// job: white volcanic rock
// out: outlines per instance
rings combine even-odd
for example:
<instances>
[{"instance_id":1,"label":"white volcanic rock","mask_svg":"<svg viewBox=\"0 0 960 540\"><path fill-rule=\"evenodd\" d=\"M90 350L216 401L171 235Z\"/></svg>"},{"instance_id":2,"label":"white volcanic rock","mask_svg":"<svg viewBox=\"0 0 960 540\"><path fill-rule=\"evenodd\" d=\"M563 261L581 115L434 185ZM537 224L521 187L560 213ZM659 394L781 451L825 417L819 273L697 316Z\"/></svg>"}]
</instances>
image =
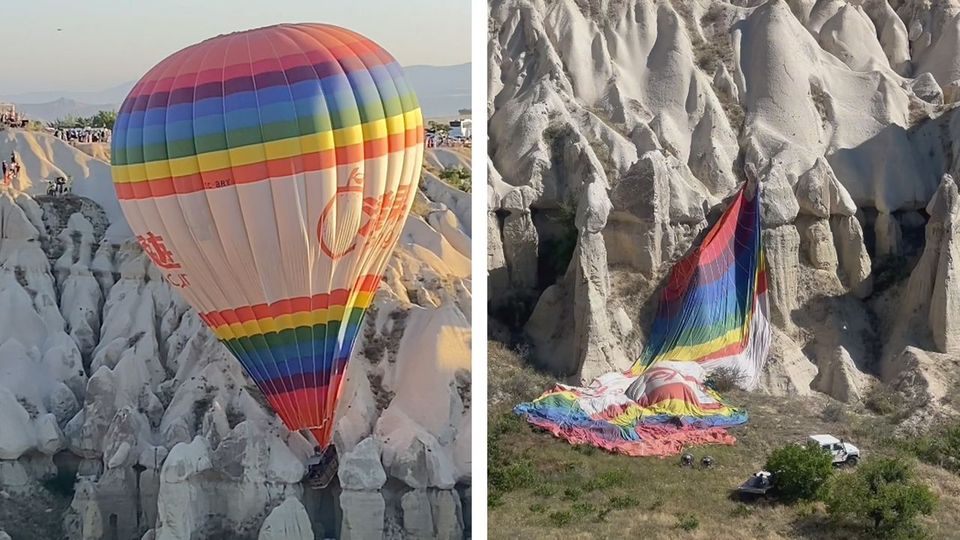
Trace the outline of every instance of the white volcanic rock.
<instances>
[{"instance_id":1,"label":"white volcanic rock","mask_svg":"<svg viewBox=\"0 0 960 540\"><path fill-rule=\"evenodd\" d=\"M270 512L260 530L258 540L313 540L314 536L309 517L302 503L298 499L290 497Z\"/></svg>"},{"instance_id":2,"label":"white volcanic rock","mask_svg":"<svg viewBox=\"0 0 960 540\"><path fill-rule=\"evenodd\" d=\"M832 355L823 359L818 367L818 374L811 383L812 388L844 402L852 402L860 400L866 389L866 382L847 350L839 346Z\"/></svg>"},{"instance_id":3,"label":"white volcanic rock","mask_svg":"<svg viewBox=\"0 0 960 540\"><path fill-rule=\"evenodd\" d=\"M822 48L831 53L842 61L854 71L867 71L888 66L886 60L885 52L878 39L876 28L861 6L846 4L834 15L821 26L818 40Z\"/></svg>"},{"instance_id":4,"label":"white volcanic rock","mask_svg":"<svg viewBox=\"0 0 960 540\"><path fill-rule=\"evenodd\" d=\"M503 243L504 254L511 282L515 286L523 288L535 287L537 279L536 275L539 237L533 221L530 206L534 200L532 190L520 188L509 192L501 200L501 210L505 210L507 214L503 223L501 236Z\"/></svg>"},{"instance_id":5,"label":"white volcanic rock","mask_svg":"<svg viewBox=\"0 0 960 540\"><path fill-rule=\"evenodd\" d=\"M387 479L381 460L381 445L377 439L368 437L358 444L350 451L339 458L338 474L342 488L354 490L378 490L383 487Z\"/></svg>"},{"instance_id":6,"label":"white volcanic rock","mask_svg":"<svg viewBox=\"0 0 960 540\"><path fill-rule=\"evenodd\" d=\"M909 40L906 26L891 6L887 0L873 0L864 3L864 7L869 15L877 31L878 38L890 66L899 74L903 76L909 75L911 70Z\"/></svg>"},{"instance_id":7,"label":"white volcanic rock","mask_svg":"<svg viewBox=\"0 0 960 540\"><path fill-rule=\"evenodd\" d=\"M64 449L80 459L75 497L64 521L68 537L101 538L115 528L119 537L192 538L220 535L227 537L291 537L292 530L312 539L311 530L333 530L338 510L311 516L324 523L309 523L305 512L295 507L313 448L305 438L284 428L234 358L160 276L136 242L110 236L118 230L93 200L76 197L32 197L12 189L0 189L0 299L6 309L0 310L0 482L8 489L36 489L37 479L52 476L58 470L49 456ZM356 444L373 434L386 409L405 419L401 427L408 444L391 455L417 448L414 439L434 458L422 473L424 485L452 488L470 483L470 337L469 194L427 181L418 197L428 196L424 217L411 215L358 343L337 414L336 443L349 473L352 456L375 459ZM354 538L370 538L364 531L384 530L385 512L399 520L402 492L380 466L376 481L389 498L377 493L379 505L342 497L344 520L363 528ZM428 162L469 167L469 159L459 151L437 157L428 152ZM27 179L37 179L40 159L24 158ZM29 150L42 157L49 154L41 137L41 146ZM379 508L379 525L371 529L374 506ZM329 501L337 487L319 493ZM410 475L400 466L401 481ZM51 152L63 151L57 140ZM409 322L415 334L404 331Z\"/></svg>"},{"instance_id":8,"label":"white volcanic rock","mask_svg":"<svg viewBox=\"0 0 960 540\"><path fill-rule=\"evenodd\" d=\"M342 512L342 521L340 529L340 536L342 540L363 540L373 538L382 538L384 533L385 513L385 503L383 495L377 491L357 491L346 489L340 493L339 502ZM404 512L406 508L400 507Z\"/></svg>"},{"instance_id":9,"label":"white volcanic rock","mask_svg":"<svg viewBox=\"0 0 960 540\"><path fill-rule=\"evenodd\" d=\"M817 367L805 357L802 350L785 334L774 326L770 354L767 363L767 367L761 377L760 387L763 391L776 395L808 395L812 393L811 383L817 375Z\"/></svg>"},{"instance_id":10,"label":"white volcanic rock","mask_svg":"<svg viewBox=\"0 0 960 540\"><path fill-rule=\"evenodd\" d=\"M45 193L48 181L59 176L71 179L71 191L76 195L88 198L95 202L105 211L111 225L109 239L119 242L132 236L115 195L109 163L93 158L50 134L23 130L9 129L0 133L0 155L7 156L14 152L22 168L15 189L33 196Z\"/></svg>"},{"instance_id":11,"label":"white volcanic rock","mask_svg":"<svg viewBox=\"0 0 960 540\"><path fill-rule=\"evenodd\" d=\"M831 218L831 228L839 261L839 267L844 278L844 283L854 295L860 298L866 298L872 292L873 278L871 271L871 259L864 244L862 228L856 217L840 215Z\"/></svg>"},{"instance_id":12,"label":"white volcanic rock","mask_svg":"<svg viewBox=\"0 0 960 540\"><path fill-rule=\"evenodd\" d=\"M383 441L384 447L382 456L384 468L390 477L399 479L412 488L436 487L449 489L455 485L458 475L456 465L451 456L441 451L443 445L436 437L422 428L398 409L388 408L378 422L376 430L377 437Z\"/></svg>"},{"instance_id":13,"label":"white volcanic rock","mask_svg":"<svg viewBox=\"0 0 960 540\"><path fill-rule=\"evenodd\" d=\"M960 203L956 181L949 175L945 175L938 191L927 207L927 212L931 216L927 232L927 249L937 254L937 260L930 300L929 322L935 344L939 352L954 354L960 351L960 319L957 315L960 304L960 276L957 264L960 259L960 246L957 241L957 229L960 218Z\"/></svg>"},{"instance_id":14,"label":"white volcanic rock","mask_svg":"<svg viewBox=\"0 0 960 540\"><path fill-rule=\"evenodd\" d=\"M926 350L940 350L949 343L950 267L937 274L941 258L928 246L913 274L926 276L928 289L918 292L890 281L892 265L912 262L917 230L945 172L960 172L960 114L943 104L960 99L960 77L951 76L960 9L951 2L803 0L749 2L712 6L709 19L698 4L610 2L588 7L574 0L493 0L490 10L490 52L488 276L497 328L529 342L531 362L572 383L623 367L639 354L659 283L745 178L760 180L764 233L769 265L771 316L781 331L763 384L773 393L822 391L855 402L869 386L878 362L859 334L881 336L885 357L898 358L904 346L919 343ZM923 299L910 317L888 314L891 306L916 303L902 294ZM574 246L569 260L554 261L557 245ZM908 320L920 324L916 333L892 331ZM838 304L842 318L821 309L823 302ZM824 317L844 332L821 332ZM866 322L866 304L877 310L877 323ZM933 320L944 337L923 333ZM564 221L574 207L578 211L572 227ZM935 279L946 283L933 299Z\"/></svg>"},{"instance_id":15,"label":"white volcanic rock","mask_svg":"<svg viewBox=\"0 0 960 540\"><path fill-rule=\"evenodd\" d=\"M448 540L459 540L463 538L463 520L460 500L456 493L448 490L430 490L416 489L405 493L401 499L401 505L403 509L403 529L406 538L421 540L439 539Z\"/></svg>"},{"instance_id":16,"label":"white volcanic rock","mask_svg":"<svg viewBox=\"0 0 960 540\"><path fill-rule=\"evenodd\" d=\"M831 232L829 220L825 219L811 218L805 216L797 220L796 224L800 235L801 249L806 254L808 263L815 268L836 273L838 266L838 257Z\"/></svg>"},{"instance_id":17,"label":"white volcanic rock","mask_svg":"<svg viewBox=\"0 0 960 540\"><path fill-rule=\"evenodd\" d=\"M816 36L821 30L824 24L836 16L844 8L846 3L842 0L815 0L810 8L804 23L809 31Z\"/></svg>"},{"instance_id":18,"label":"white volcanic rock","mask_svg":"<svg viewBox=\"0 0 960 540\"><path fill-rule=\"evenodd\" d=\"M900 225L896 217L888 213L880 213L876 218L874 226L875 233L876 253L878 257L891 256L896 256L901 254L903 248L902 243L902 233Z\"/></svg>"},{"instance_id":19,"label":"white volcanic rock","mask_svg":"<svg viewBox=\"0 0 960 540\"><path fill-rule=\"evenodd\" d=\"M426 490L420 489L415 489L403 495L401 502L403 510L403 526L405 537L420 540L424 540L436 537L434 529L434 520L430 503Z\"/></svg>"},{"instance_id":20,"label":"white volcanic rock","mask_svg":"<svg viewBox=\"0 0 960 540\"><path fill-rule=\"evenodd\" d=\"M428 495L430 501L434 524L434 533L433 538L444 540L461 540L464 536L464 524L462 504L459 495L453 490L431 490Z\"/></svg>"},{"instance_id":21,"label":"white volcanic rock","mask_svg":"<svg viewBox=\"0 0 960 540\"><path fill-rule=\"evenodd\" d=\"M13 394L5 388L0 388L0 429L0 459L12 460L17 458L36 445L35 429L32 425L29 413L24 409Z\"/></svg>"},{"instance_id":22,"label":"white volcanic rock","mask_svg":"<svg viewBox=\"0 0 960 540\"><path fill-rule=\"evenodd\" d=\"M960 13L957 13L951 21L945 23L941 30L938 38L923 55L915 71L919 74L928 72L934 76L938 83L945 85L960 80L960 57L957 53L960 48Z\"/></svg>"},{"instance_id":23,"label":"white volcanic rock","mask_svg":"<svg viewBox=\"0 0 960 540\"><path fill-rule=\"evenodd\" d=\"M823 218L828 218L832 215L840 215L853 216L856 212L857 208L849 194L836 177L828 162L822 158L818 158L814 166L799 176L795 188L795 193L801 212Z\"/></svg>"},{"instance_id":24,"label":"white volcanic rock","mask_svg":"<svg viewBox=\"0 0 960 540\"><path fill-rule=\"evenodd\" d=\"M943 90L931 74L926 72L921 74L911 82L911 88L918 97L926 102L941 106L944 102Z\"/></svg>"},{"instance_id":25,"label":"white volcanic rock","mask_svg":"<svg viewBox=\"0 0 960 540\"><path fill-rule=\"evenodd\" d=\"M793 330L792 312L797 306L800 235L794 225L785 225L780 227L762 230L762 240L766 249L769 287L768 297L770 302L771 314L771 321L789 333Z\"/></svg>"},{"instance_id":26,"label":"white volcanic rock","mask_svg":"<svg viewBox=\"0 0 960 540\"><path fill-rule=\"evenodd\" d=\"M191 478L213 468L205 440L198 437L190 443L180 443L173 448L165 461L161 475L161 484L158 510L160 525L156 536L157 540L185 540L191 538L193 531L203 530L209 516L208 507L208 495L203 492L204 486L189 482Z\"/></svg>"},{"instance_id":27,"label":"white volcanic rock","mask_svg":"<svg viewBox=\"0 0 960 540\"><path fill-rule=\"evenodd\" d=\"M957 371L949 366L956 367L957 359L951 355L931 353L915 347L907 346L899 358L885 366L887 372L885 378L891 379L891 385L902 392L917 405L941 405L953 385Z\"/></svg>"},{"instance_id":28,"label":"white volcanic rock","mask_svg":"<svg viewBox=\"0 0 960 540\"><path fill-rule=\"evenodd\" d=\"M772 228L793 223L799 212L800 207L789 180L786 175L780 163L774 162L760 183L761 209L761 224L766 227Z\"/></svg>"}]
</instances>

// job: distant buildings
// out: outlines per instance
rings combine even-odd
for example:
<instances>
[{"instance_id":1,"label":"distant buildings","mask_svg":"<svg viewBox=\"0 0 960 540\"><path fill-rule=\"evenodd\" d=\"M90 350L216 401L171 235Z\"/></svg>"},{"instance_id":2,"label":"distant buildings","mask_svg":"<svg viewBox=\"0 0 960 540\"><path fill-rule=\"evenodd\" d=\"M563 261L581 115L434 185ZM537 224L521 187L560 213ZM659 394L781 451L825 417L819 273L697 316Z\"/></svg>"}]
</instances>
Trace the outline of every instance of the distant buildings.
<instances>
[{"instance_id":1,"label":"distant buildings","mask_svg":"<svg viewBox=\"0 0 960 540\"><path fill-rule=\"evenodd\" d=\"M450 121L450 137L468 139L472 138L472 120L468 118L466 119Z\"/></svg>"},{"instance_id":2,"label":"distant buildings","mask_svg":"<svg viewBox=\"0 0 960 540\"><path fill-rule=\"evenodd\" d=\"M438 147L466 147L471 146L472 136L472 120L468 117L449 121L447 124L440 123L432 121L428 122L428 126L425 130L425 140L427 148ZM469 109L465 109L460 111L469 113Z\"/></svg>"},{"instance_id":3,"label":"distant buildings","mask_svg":"<svg viewBox=\"0 0 960 540\"><path fill-rule=\"evenodd\" d=\"M24 127L28 124L28 120L17 112L14 104L8 103L0 103L0 122L3 126L20 128Z\"/></svg>"}]
</instances>

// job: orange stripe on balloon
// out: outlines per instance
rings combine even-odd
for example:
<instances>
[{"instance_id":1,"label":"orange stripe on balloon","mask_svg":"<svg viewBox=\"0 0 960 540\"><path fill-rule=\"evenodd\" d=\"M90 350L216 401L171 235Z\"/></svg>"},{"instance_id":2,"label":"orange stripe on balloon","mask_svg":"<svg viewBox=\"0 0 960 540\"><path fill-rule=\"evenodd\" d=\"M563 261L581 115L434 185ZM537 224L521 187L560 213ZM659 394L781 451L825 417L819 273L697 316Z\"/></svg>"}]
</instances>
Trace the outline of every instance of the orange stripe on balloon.
<instances>
[{"instance_id":1,"label":"orange stripe on balloon","mask_svg":"<svg viewBox=\"0 0 960 540\"><path fill-rule=\"evenodd\" d=\"M215 328L227 324L243 323L261 319L274 318L331 306L344 306L349 299L350 291L342 288L328 293L318 294L311 297L299 297L281 300L269 304L263 303L251 306L243 306L232 309L209 312L200 314L201 319L209 325ZM371 293L376 291L381 279L379 275L365 275L358 280L355 292Z\"/></svg>"}]
</instances>

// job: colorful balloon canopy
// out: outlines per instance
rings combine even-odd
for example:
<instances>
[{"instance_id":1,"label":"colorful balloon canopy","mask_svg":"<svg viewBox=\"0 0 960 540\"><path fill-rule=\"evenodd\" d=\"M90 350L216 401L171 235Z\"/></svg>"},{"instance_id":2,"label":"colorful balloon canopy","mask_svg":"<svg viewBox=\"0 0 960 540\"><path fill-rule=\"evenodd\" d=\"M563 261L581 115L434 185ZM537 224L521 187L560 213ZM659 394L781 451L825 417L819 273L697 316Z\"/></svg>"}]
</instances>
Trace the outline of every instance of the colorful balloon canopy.
<instances>
[{"instance_id":1,"label":"colorful balloon canopy","mask_svg":"<svg viewBox=\"0 0 960 540\"><path fill-rule=\"evenodd\" d=\"M722 368L743 387L753 388L760 377L772 337L767 314L766 264L760 227L759 195L749 197L745 186L696 248L674 266L662 292L649 340L640 358L625 373L609 373L597 378L587 387L558 385L533 402L518 405L514 410L531 423L575 444L587 444L629 455L666 455L679 453L685 446L708 443L731 444L736 440L723 428L747 422L747 413L726 405L717 393L707 386L708 373Z\"/></svg>"},{"instance_id":2,"label":"colorful balloon canopy","mask_svg":"<svg viewBox=\"0 0 960 540\"><path fill-rule=\"evenodd\" d=\"M120 108L113 135L112 154L114 184L122 209L145 252L241 363L290 430L310 430L322 448L330 444L334 412L345 371L365 311L369 306L414 198L423 156L423 121L416 96L397 62L377 44L350 30L322 24L285 24L219 36L179 51L159 63L136 84Z\"/></svg>"}]
</instances>

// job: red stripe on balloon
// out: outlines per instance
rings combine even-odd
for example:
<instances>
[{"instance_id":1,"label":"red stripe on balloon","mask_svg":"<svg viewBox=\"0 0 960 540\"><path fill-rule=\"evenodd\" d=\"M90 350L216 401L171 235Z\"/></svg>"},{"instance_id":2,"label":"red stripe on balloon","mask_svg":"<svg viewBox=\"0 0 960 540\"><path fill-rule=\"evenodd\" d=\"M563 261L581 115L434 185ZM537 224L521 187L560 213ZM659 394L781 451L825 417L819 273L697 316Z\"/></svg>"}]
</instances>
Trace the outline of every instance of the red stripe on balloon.
<instances>
[{"instance_id":1,"label":"red stripe on balloon","mask_svg":"<svg viewBox=\"0 0 960 540\"><path fill-rule=\"evenodd\" d=\"M423 140L423 128L414 128L398 134L357 144L319 152L304 154L298 159L282 158L188 175L144 181L114 183L119 200L139 200L181 194L187 194L239 184L248 184L301 173L322 171L344 164L357 163L364 160L379 158L391 152L414 147Z\"/></svg>"},{"instance_id":2,"label":"red stripe on balloon","mask_svg":"<svg viewBox=\"0 0 960 540\"><path fill-rule=\"evenodd\" d=\"M251 62L249 57L238 55L234 58L229 58L227 67L180 73L173 77L163 77L158 79L144 78L131 93L128 99L133 99L149 94L187 90L201 85L214 83L221 84L232 79L247 78L276 71L278 61L283 71L306 67L325 73L329 70L317 67L330 65L330 73L339 72L348 74L368 67L350 66L355 69L335 68L344 58L357 57L351 45L364 45L375 49L379 49L374 42L356 35L352 41L342 45L328 46L323 49L313 48L275 58ZM212 46L200 44L184 50L156 67L165 69L169 66L189 67L187 52L197 50L203 52ZM364 64L381 65L394 61L391 57L379 54L380 50L360 56ZM189 84L179 85L175 83L189 79ZM152 84L148 93L144 91L148 84Z\"/></svg>"},{"instance_id":3,"label":"red stripe on balloon","mask_svg":"<svg viewBox=\"0 0 960 540\"><path fill-rule=\"evenodd\" d=\"M287 426L300 426L304 429L310 429L321 445L325 447L332 432L334 410L327 410L326 404L337 401L328 399L328 392L338 393L343 379L343 373L338 373L332 377L329 385L313 388L304 388L273 394L261 387L267 400ZM288 410L291 403L295 405L297 418L291 418L289 413L281 412ZM326 419L326 425L321 426Z\"/></svg>"},{"instance_id":4,"label":"red stripe on balloon","mask_svg":"<svg viewBox=\"0 0 960 540\"><path fill-rule=\"evenodd\" d=\"M243 323L266 318L272 318L334 306L344 306L349 299L350 291L345 289L338 289L328 293L318 294L311 297L299 297L281 300L269 304L263 303L251 306L238 307L233 309L216 311L200 314L201 319L210 326L216 327L221 326L225 323L232 324ZM376 291L382 278L378 275L364 275L357 280L356 292L372 293ZM210 324L215 321L223 321L223 323Z\"/></svg>"}]
</instances>

